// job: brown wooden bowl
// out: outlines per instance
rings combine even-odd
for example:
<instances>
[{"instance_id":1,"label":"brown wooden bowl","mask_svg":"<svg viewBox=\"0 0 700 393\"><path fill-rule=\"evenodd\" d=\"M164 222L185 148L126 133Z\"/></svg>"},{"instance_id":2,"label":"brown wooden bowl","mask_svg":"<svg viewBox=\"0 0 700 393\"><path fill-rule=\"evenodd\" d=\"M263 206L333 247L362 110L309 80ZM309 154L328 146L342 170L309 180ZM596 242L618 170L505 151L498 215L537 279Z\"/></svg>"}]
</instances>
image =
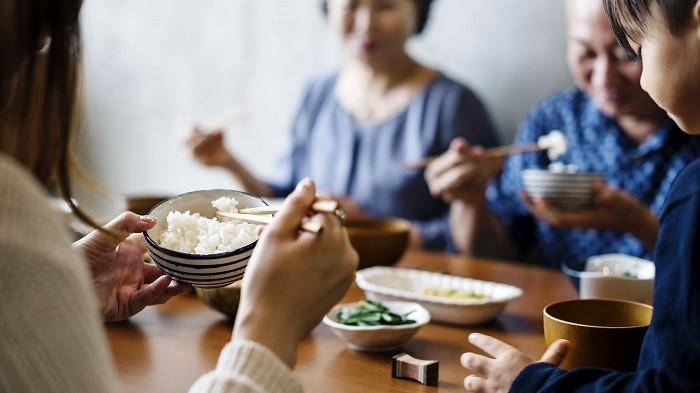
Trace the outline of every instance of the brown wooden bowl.
<instances>
[{"instance_id":1,"label":"brown wooden bowl","mask_svg":"<svg viewBox=\"0 0 700 393\"><path fill-rule=\"evenodd\" d=\"M407 248L409 243L411 224L407 220L396 218L389 219L380 219L356 221L350 221L346 225L351 244L355 249L359 256L359 269L374 266L385 266L392 265L398 261L402 256Z\"/></svg>"},{"instance_id":2,"label":"brown wooden bowl","mask_svg":"<svg viewBox=\"0 0 700 393\"><path fill-rule=\"evenodd\" d=\"M240 301L241 293L241 285L242 281L238 281L225 287L219 288L194 288L197 295L203 302L213 309L218 311L225 315L231 320L235 319Z\"/></svg>"},{"instance_id":3,"label":"brown wooden bowl","mask_svg":"<svg viewBox=\"0 0 700 393\"><path fill-rule=\"evenodd\" d=\"M127 206L127 210L135 213L141 215L145 215L156 205L161 202L170 198L169 196L147 195L143 196L127 196L126 201Z\"/></svg>"},{"instance_id":4,"label":"brown wooden bowl","mask_svg":"<svg viewBox=\"0 0 700 393\"><path fill-rule=\"evenodd\" d=\"M566 369L580 367L591 367L611 369L625 372L636 370L642 343L652 317L653 308L645 304L627 301L602 299L587 299L558 302L546 306L543 312L545 339L548 345L560 338L570 341L569 351L561 367Z\"/></svg>"}]
</instances>

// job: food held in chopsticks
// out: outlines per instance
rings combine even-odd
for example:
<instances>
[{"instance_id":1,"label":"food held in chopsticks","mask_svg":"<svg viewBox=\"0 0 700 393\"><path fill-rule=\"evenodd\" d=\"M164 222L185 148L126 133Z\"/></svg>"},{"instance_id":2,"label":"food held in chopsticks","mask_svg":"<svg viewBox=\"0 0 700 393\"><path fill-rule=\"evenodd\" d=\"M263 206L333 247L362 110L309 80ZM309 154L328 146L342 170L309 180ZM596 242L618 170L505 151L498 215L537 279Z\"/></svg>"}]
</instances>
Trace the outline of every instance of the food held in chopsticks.
<instances>
[{"instance_id":1,"label":"food held in chopsticks","mask_svg":"<svg viewBox=\"0 0 700 393\"><path fill-rule=\"evenodd\" d=\"M485 158L502 158L514 154L520 154L530 152L534 152L546 150L549 158L554 161L567 152L567 142L563 133L559 130L552 130L551 132L538 138L537 143L523 144L518 144L502 146L485 150L484 155ZM439 156L431 156L416 162L404 164L405 169L420 169L428 166Z\"/></svg>"},{"instance_id":2,"label":"food held in chopsticks","mask_svg":"<svg viewBox=\"0 0 700 393\"><path fill-rule=\"evenodd\" d=\"M400 325L412 324L416 322L408 317L413 311L401 315L393 313L381 302L367 299L360 301L355 308L341 308L337 316L339 322L345 325L356 326Z\"/></svg>"},{"instance_id":3,"label":"food held in chopsticks","mask_svg":"<svg viewBox=\"0 0 700 393\"><path fill-rule=\"evenodd\" d=\"M546 150L549 158L552 161L556 160L567 152L568 147L566 138L564 134L559 130L552 130L546 135L544 135L538 138L537 145L541 150Z\"/></svg>"}]
</instances>

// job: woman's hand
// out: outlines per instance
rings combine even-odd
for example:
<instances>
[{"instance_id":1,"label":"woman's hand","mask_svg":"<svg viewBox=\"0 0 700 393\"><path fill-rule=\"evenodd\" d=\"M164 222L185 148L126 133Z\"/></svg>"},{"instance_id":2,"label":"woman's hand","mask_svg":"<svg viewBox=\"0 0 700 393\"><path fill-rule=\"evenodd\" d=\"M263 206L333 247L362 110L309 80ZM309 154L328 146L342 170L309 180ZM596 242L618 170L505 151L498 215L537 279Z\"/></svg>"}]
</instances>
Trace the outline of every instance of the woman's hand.
<instances>
[{"instance_id":1,"label":"woman's hand","mask_svg":"<svg viewBox=\"0 0 700 393\"><path fill-rule=\"evenodd\" d=\"M198 127L195 127L187 139L185 143L190 150L193 158L202 164L208 166L226 168L230 168L231 164L234 159L224 144L224 135L223 130L217 130L209 132Z\"/></svg>"},{"instance_id":2,"label":"woman's hand","mask_svg":"<svg viewBox=\"0 0 700 393\"><path fill-rule=\"evenodd\" d=\"M486 188L490 179L499 173L503 164L503 159L486 158L484 149L478 146L472 147L462 138L456 138L452 142L448 151L438 158L426 168L425 177L432 194L449 202L460 201L467 204L477 203L483 200Z\"/></svg>"},{"instance_id":3,"label":"woman's hand","mask_svg":"<svg viewBox=\"0 0 700 393\"><path fill-rule=\"evenodd\" d=\"M535 361L513 347L492 337L477 333L469 334L469 342L487 353L490 357L469 352L462 355L460 359L462 366L472 372L464 381L464 386L467 391L477 393L508 393L513 382L523 369ZM569 343L565 340L558 340L549 346L539 361L550 363L557 366L562 362L566 355Z\"/></svg>"},{"instance_id":4,"label":"woman's hand","mask_svg":"<svg viewBox=\"0 0 700 393\"><path fill-rule=\"evenodd\" d=\"M163 303L173 296L186 293L191 289L188 285L173 282L156 266L142 261L147 249L141 232L152 228L156 220L148 216L141 216L127 211L113 220L104 227L114 235L95 230L73 245L85 256L93 278L94 286L100 308L106 321L117 321L126 319L150 305Z\"/></svg>"},{"instance_id":5,"label":"woman's hand","mask_svg":"<svg viewBox=\"0 0 700 393\"><path fill-rule=\"evenodd\" d=\"M658 233L658 218L640 201L632 195L624 191L612 188L602 182L593 184L593 192L596 206L583 211L567 212L558 210L552 206L543 198L531 198L523 193L522 198L526 206L532 215L554 227L584 229L610 230L622 233L630 233L637 237L644 242L648 249L653 249Z\"/></svg>"},{"instance_id":6,"label":"woman's hand","mask_svg":"<svg viewBox=\"0 0 700 393\"><path fill-rule=\"evenodd\" d=\"M282 209L271 224L264 230L248 265L242 285L242 302L239 309L233 338L255 341L269 348L291 367L295 364L298 344L319 322L328 310L340 300L354 279L358 258L357 254L351 246L345 229L333 214L316 214L307 219L321 223L324 227L318 235L299 231L300 223L309 216L311 206L316 199L314 182L304 179L285 201Z\"/></svg>"}]
</instances>

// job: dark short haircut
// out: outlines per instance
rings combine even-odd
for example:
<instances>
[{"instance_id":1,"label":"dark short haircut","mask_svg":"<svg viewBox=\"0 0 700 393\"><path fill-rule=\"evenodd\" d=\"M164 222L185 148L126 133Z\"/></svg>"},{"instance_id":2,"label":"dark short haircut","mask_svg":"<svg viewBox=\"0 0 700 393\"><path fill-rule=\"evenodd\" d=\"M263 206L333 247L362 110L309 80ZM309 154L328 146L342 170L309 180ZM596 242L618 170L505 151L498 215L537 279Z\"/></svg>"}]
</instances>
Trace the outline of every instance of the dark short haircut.
<instances>
[{"instance_id":1,"label":"dark short haircut","mask_svg":"<svg viewBox=\"0 0 700 393\"><path fill-rule=\"evenodd\" d=\"M415 34L419 34L423 32L429 20L430 11L434 0L411 0L415 4L417 11L417 21ZM321 0L321 5L323 14L327 15L328 11L327 2L329 0Z\"/></svg>"},{"instance_id":2,"label":"dark short haircut","mask_svg":"<svg viewBox=\"0 0 700 393\"><path fill-rule=\"evenodd\" d=\"M651 12L652 1L657 4L670 32L676 33L686 26L697 0L603 0L606 11L610 19L611 24L616 37L622 47L631 55L637 57L629 42L630 40L634 41L645 28L647 19Z\"/></svg>"}]
</instances>

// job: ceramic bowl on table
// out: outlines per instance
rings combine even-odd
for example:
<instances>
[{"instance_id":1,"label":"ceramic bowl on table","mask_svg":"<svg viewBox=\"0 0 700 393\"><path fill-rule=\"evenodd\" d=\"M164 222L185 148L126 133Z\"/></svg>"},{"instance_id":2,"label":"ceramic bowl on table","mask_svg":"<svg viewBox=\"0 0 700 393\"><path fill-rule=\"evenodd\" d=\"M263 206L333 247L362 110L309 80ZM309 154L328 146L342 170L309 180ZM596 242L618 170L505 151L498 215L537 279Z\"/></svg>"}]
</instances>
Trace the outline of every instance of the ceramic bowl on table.
<instances>
[{"instance_id":1,"label":"ceramic bowl on table","mask_svg":"<svg viewBox=\"0 0 700 393\"><path fill-rule=\"evenodd\" d=\"M225 315L228 319L233 320L235 319L240 301L241 295L241 287L242 281L238 281L227 286L219 288L195 288L195 291L198 297L206 304L213 309Z\"/></svg>"},{"instance_id":2,"label":"ceramic bowl on table","mask_svg":"<svg viewBox=\"0 0 700 393\"><path fill-rule=\"evenodd\" d=\"M205 190L184 194L168 199L155 206L148 214L157 218L157 224L151 229L144 233L151 260L176 281L190 284L195 287L208 288L225 287L241 279L253 250L258 240L232 251L203 255L179 252L162 247L159 243L160 234L167 228L167 216L169 212L174 211L197 213L205 217L214 217L216 213L210 202L221 197L232 197L237 200L239 209L245 208L267 206L261 198L240 191L226 190Z\"/></svg>"},{"instance_id":3,"label":"ceramic bowl on table","mask_svg":"<svg viewBox=\"0 0 700 393\"><path fill-rule=\"evenodd\" d=\"M558 339L567 339L570 343L570 348L561 366L563 368L590 367L612 369L620 371L632 371L636 369L642 343L652 317L653 308L645 304L618 300L600 299L587 299L560 302L548 305L543 312L545 340L548 346Z\"/></svg>"},{"instance_id":4,"label":"ceramic bowl on table","mask_svg":"<svg viewBox=\"0 0 700 393\"><path fill-rule=\"evenodd\" d=\"M382 302L392 313L403 315L410 313L407 317L416 322L409 324L399 325L353 326L343 324L339 321L338 314L341 309L354 307L359 303L353 303L337 305L330 310L323 320L324 324L330 327L337 336L347 343L350 348L355 350L375 352L391 350L398 347L412 338L421 327L429 323L431 318L429 312L419 304L410 302L392 301Z\"/></svg>"},{"instance_id":5,"label":"ceramic bowl on table","mask_svg":"<svg viewBox=\"0 0 700 393\"><path fill-rule=\"evenodd\" d=\"M589 258L581 272L565 265L561 269L570 276L579 279L579 294L582 299L616 299L647 303L650 304L653 296L653 290L655 271L655 266L653 262L643 259L622 254L606 254Z\"/></svg>"},{"instance_id":6,"label":"ceramic bowl on table","mask_svg":"<svg viewBox=\"0 0 700 393\"><path fill-rule=\"evenodd\" d=\"M365 293L368 298L384 301L400 300L419 303L427 309L430 313L432 320L461 325L475 325L487 322L496 318L501 314L509 302L520 297L523 293L521 289L510 285L417 270L386 267L374 267L358 271L356 277L356 283Z\"/></svg>"},{"instance_id":7,"label":"ceramic bowl on table","mask_svg":"<svg viewBox=\"0 0 700 393\"><path fill-rule=\"evenodd\" d=\"M364 268L374 266L385 266L394 264L399 260L406 250L409 244L411 225L407 220L396 218L391 219L376 219L356 221L349 221L346 225L347 231L353 248L357 251L359 258L359 268Z\"/></svg>"},{"instance_id":8,"label":"ceramic bowl on table","mask_svg":"<svg viewBox=\"0 0 700 393\"><path fill-rule=\"evenodd\" d=\"M525 169L522 173L523 187L528 196L533 197L540 197L546 199L552 206L562 210L569 211L583 210L594 206L594 196L592 190L592 186L594 182L602 180L602 176L598 173L584 173L554 172L542 169Z\"/></svg>"}]
</instances>

